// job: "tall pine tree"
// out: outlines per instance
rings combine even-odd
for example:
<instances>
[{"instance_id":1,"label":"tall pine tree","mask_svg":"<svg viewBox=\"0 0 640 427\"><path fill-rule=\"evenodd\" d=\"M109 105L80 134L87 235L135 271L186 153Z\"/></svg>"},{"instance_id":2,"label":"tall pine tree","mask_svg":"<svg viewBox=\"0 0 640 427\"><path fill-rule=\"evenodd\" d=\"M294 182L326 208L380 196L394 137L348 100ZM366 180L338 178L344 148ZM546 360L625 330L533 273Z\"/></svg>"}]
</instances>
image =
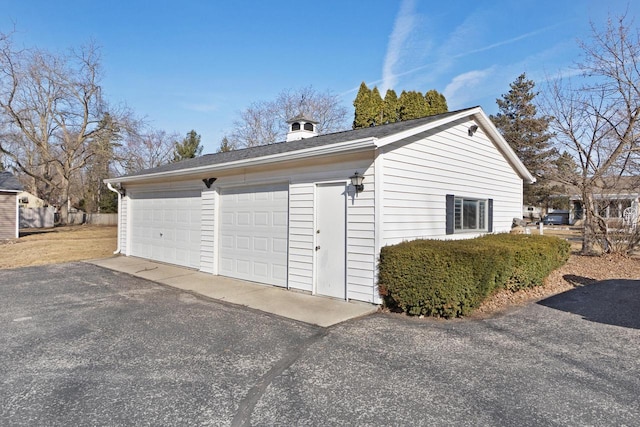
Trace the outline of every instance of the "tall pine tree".
<instances>
[{"instance_id":1,"label":"tall pine tree","mask_svg":"<svg viewBox=\"0 0 640 427\"><path fill-rule=\"evenodd\" d=\"M399 121L409 120L428 116L428 105L423 95L417 91L403 91L399 98L399 102L400 106L399 111Z\"/></svg>"},{"instance_id":2,"label":"tall pine tree","mask_svg":"<svg viewBox=\"0 0 640 427\"><path fill-rule=\"evenodd\" d=\"M371 102L372 124L375 125L384 124L384 102L379 91L375 86L371 93Z\"/></svg>"},{"instance_id":3,"label":"tall pine tree","mask_svg":"<svg viewBox=\"0 0 640 427\"><path fill-rule=\"evenodd\" d=\"M537 184L524 184L524 203L528 205L538 205L547 199L549 194L548 171L549 166L556 156L556 152L552 147L550 141L553 135L549 131L550 117L544 116L538 116L534 100L538 93L534 91L535 83L527 79L524 72L511 84L509 92L502 95L502 98L496 100L500 111L496 116L489 116L497 128L527 168L537 178Z\"/></svg>"},{"instance_id":4,"label":"tall pine tree","mask_svg":"<svg viewBox=\"0 0 640 427\"><path fill-rule=\"evenodd\" d=\"M372 93L364 81L363 81L360 86L359 90L353 103L355 110L353 125L353 129L363 128L371 126L373 122L372 105L371 106Z\"/></svg>"},{"instance_id":5,"label":"tall pine tree","mask_svg":"<svg viewBox=\"0 0 640 427\"><path fill-rule=\"evenodd\" d=\"M398 98L396 92L389 88L386 92L384 99L383 116L383 123L393 123L398 121Z\"/></svg>"},{"instance_id":6,"label":"tall pine tree","mask_svg":"<svg viewBox=\"0 0 640 427\"><path fill-rule=\"evenodd\" d=\"M428 115L435 115L444 113L448 112L448 107L445 96L434 89L428 91L425 95L425 99L427 103L427 107Z\"/></svg>"},{"instance_id":7,"label":"tall pine tree","mask_svg":"<svg viewBox=\"0 0 640 427\"><path fill-rule=\"evenodd\" d=\"M200 144L201 140L201 136L197 134L195 130L191 130L183 140L182 142L176 143L174 151L174 157L173 162L196 157L200 155L203 148Z\"/></svg>"},{"instance_id":8,"label":"tall pine tree","mask_svg":"<svg viewBox=\"0 0 640 427\"><path fill-rule=\"evenodd\" d=\"M386 91L384 99L382 99L378 88L369 89L363 81L353 104L355 108L353 127L355 129L419 118L448 112L447 102L444 96L435 90L430 90L424 95L418 91L403 91L399 98L394 90L390 89Z\"/></svg>"}]
</instances>

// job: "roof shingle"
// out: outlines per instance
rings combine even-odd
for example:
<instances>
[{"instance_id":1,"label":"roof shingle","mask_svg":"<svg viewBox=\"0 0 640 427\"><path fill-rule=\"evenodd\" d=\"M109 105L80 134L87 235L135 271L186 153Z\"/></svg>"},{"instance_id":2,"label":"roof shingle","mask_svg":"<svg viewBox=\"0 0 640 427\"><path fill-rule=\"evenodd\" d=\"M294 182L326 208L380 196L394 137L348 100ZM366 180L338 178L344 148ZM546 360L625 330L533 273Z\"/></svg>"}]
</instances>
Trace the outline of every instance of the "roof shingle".
<instances>
[{"instance_id":1,"label":"roof shingle","mask_svg":"<svg viewBox=\"0 0 640 427\"><path fill-rule=\"evenodd\" d=\"M235 150L220 153L206 154L198 157L143 170L135 173L125 175L120 178L139 176L222 164L242 160L252 159L277 154L285 153L344 142L370 138L381 138L398 133L425 124L458 114L463 111L470 110L478 107L469 108L427 117L365 128L326 134L294 141L277 143L261 146Z\"/></svg>"},{"instance_id":2,"label":"roof shingle","mask_svg":"<svg viewBox=\"0 0 640 427\"><path fill-rule=\"evenodd\" d=\"M0 190L17 191L22 191L23 187L11 172L5 171L0 171Z\"/></svg>"}]
</instances>

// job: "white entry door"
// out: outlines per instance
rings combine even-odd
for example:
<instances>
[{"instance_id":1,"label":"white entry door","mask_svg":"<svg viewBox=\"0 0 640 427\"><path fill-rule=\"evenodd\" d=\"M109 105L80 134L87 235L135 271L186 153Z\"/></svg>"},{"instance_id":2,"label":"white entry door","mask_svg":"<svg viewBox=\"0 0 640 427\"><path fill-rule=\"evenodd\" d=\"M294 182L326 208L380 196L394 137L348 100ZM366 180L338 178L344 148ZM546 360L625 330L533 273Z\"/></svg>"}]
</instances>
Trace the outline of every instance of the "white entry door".
<instances>
[{"instance_id":1,"label":"white entry door","mask_svg":"<svg viewBox=\"0 0 640 427\"><path fill-rule=\"evenodd\" d=\"M169 191L131 194L131 255L193 268L200 268L201 216L201 190L182 190L180 191Z\"/></svg>"},{"instance_id":2,"label":"white entry door","mask_svg":"<svg viewBox=\"0 0 640 427\"><path fill-rule=\"evenodd\" d=\"M316 249L317 275L316 290L317 294L346 299L346 187L344 183L334 184L318 185L316 189L316 204L317 208L316 229Z\"/></svg>"},{"instance_id":3,"label":"white entry door","mask_svg":"<svg viewBox=\"0 0 640 427\"><path fill-rule=\"evenodd\" d=\"M219 227L219 274L245 280L285 287L287 283L288 237L288 185L251 187L223 190L221 194L220 222Z\"/></svg>"}]
</instances>

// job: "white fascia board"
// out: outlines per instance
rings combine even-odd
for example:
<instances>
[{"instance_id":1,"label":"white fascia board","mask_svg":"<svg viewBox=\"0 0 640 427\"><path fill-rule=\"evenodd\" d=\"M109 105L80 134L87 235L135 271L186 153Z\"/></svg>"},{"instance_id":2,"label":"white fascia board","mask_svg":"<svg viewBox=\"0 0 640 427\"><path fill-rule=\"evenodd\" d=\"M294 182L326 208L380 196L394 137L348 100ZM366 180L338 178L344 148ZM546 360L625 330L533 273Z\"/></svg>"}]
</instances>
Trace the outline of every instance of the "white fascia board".
<instances>
[{"instance_id":1,"label":"white fascia board","mask_svg":"<svg viewBox=\"0 0 640 427\"><path fill-rule=\"evenodd\" d=\"M531 174L502 135L497 129L493 123L485 113L479 108L473 112L474 117L480 124L485 132L487 132L493 141L497 143L499 149L516 170L523 180L530 184L536 183L536 178Z\"/></svg>"},{"instance_id":2,"label":"white fascia board","mask_svg":"<svg viewBox=\"0 0 640 427\"><path fill-rule=\"evenodd\" d=\"M497 145L499 149L523 180L529 183L534 183L536 180L527 169L484 112L481 107L476 107L471 109L462 111L457 114L413 128L377 140L377 147L381 147L438 127L455 121L465 117L472 117L478 122Z\"/></svg>"},{"instance_id":3,"label":"white fascia board","mask_svg":"<svg viewBox=\"0 0 640 427\"><path fill-rule=\"evenodd\" d=\"M106 179L104 182L113 184L117 183L138 182L155 179L196 175L200 173L223 171L244 167L256 166L281 162L282 161L298 160L335 154L373 149L376 147L375 137L356 140L292 151L254 158L246 159L230 162L185 169L119 178Z\"/></svg>"},{"instance_id":4,"label":"white fascia board","mask_svg":"<svg viewBox=\"0 0 640 427\"><path fill-rule=\"evenodd\" d=\"M401 140L443 125L452 122L461 118L473 115L477 112L481 111L480 106L472 109L462 111L457 114L419 126L382 138L378 138L376 146L381 147Z\"/></svg>"}]
</instances>

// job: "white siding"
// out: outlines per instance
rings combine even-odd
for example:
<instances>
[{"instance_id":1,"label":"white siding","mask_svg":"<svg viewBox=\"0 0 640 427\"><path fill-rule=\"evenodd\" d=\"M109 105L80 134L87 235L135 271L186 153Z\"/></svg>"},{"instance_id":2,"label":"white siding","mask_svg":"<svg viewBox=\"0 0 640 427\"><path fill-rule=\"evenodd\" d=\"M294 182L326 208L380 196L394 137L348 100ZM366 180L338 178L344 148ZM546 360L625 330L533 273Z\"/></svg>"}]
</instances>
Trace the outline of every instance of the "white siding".
<instances>
[{"instance_id":1,"label":"white siding","mask_svg":"<svg viewBox=\"0 0 640 427\"><path fill-rule=\"evenodd\" d=\"M314 254L314 183L298 183L290 185L289 194L289 259L288 284L289 288L312 292L313 288Z\"/></svg>"},{"instance_id":2,"label":"white siding","mask_svg":"<svg viewBox=\"0 0 640 427\"><path fill-rule=\"evenodd\" d=\"M215 269L216 247L215 237L217 198L217 192L213 190L202 191L202 208L201 231L201 250L200 254L201 258L200 267L201 271L210 273L214 273Z\"/></svg>"},{"instance_id":3,"label":"white siding","mask_svg":"<svg viewBox=\"0 0 640 427\"><path fill-rule=\"evenodd\" d=\"M475 237L479 233L458 233L446 236L445 199L448 194L464 197L494 200L493 231L498 232L509 232L513 218L521 216L522 192L522 180L480 128L471 138L467 133L468 127L475 122L468 120L462 120L447 127L435 129L422 138L410 143L401 141L388 147L384 155L384 170L383 245L421 238L462 238Z\"/></svg>"},{"instance_id":4,"label":"white siding","mask_svg":"<svg viewBox=\"0 0 640 427\"><path fill-rule=\"evenodd\" d=\"M373 157L364 173L364 191L357 194L352 191L349 195L347 205L347 298L367 302L377 302L374 295L376 272L376 265L377 255L375 251L375 207L374 203L375 185L373 162Z\"/></svg>"},{"instance_id":5,"label":"white siding","mask_svg":"<svg viewBox=\"0 0 640 427\"><path fill-rule=\"evenodd\" d=\"M128 197L122 197L119 209L120 221L118 225L118 236L120 244L119 245L121 253L126 253L127 235L127 230L128 208Z\"/></svg>"}]
</instances>

